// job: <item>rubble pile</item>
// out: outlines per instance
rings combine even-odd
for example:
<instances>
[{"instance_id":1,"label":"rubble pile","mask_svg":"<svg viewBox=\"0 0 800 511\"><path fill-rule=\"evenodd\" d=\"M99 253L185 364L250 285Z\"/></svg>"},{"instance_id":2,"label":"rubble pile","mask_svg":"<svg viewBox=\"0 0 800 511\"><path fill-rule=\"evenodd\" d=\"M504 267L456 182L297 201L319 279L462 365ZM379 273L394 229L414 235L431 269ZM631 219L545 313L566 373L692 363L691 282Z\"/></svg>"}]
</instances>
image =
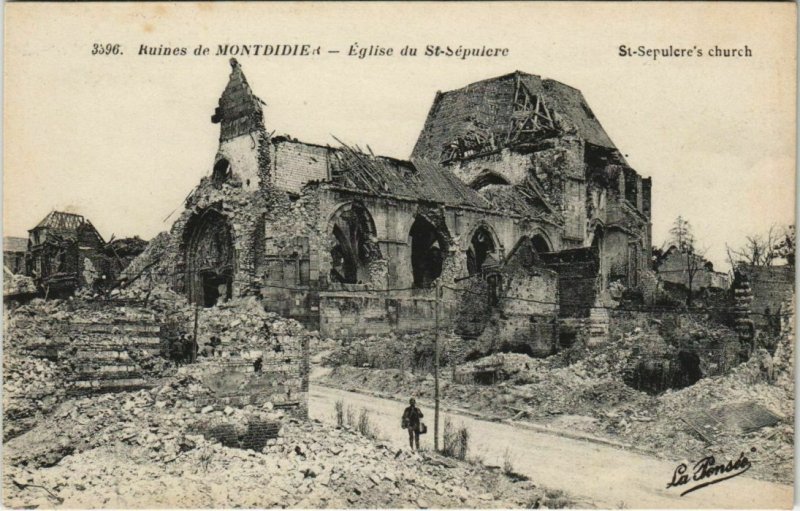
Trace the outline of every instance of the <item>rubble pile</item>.
<instances>
[{"instance_id":1,"label":"rubble pile","mask_svg":"<svg viewBox=\"0 0 800 511\"><path fill-rule=\"evenodd\" d=\"M428 371L432 369L434 338L429 332L417 333L393 333L338 340L327 339L316 344L325 354L322 358L323 365L336 367L343 366L368 367L380 369L403 369ZM451 360L458 358L457 348L462 342L459 337L451 333L442 333L439 338L440 348L440 364L450 365Z\"/></svg>"},{"instance_id":2,"label":"rubble pile","mask_svg":"<svg viewBox=\"0 0 800 511\"><path fill-rule=\"evenodd\" d=\"M165 231L155 236L144 248L144 250L133 259L124 270L120 277L127 280L131 280L135 279L139 286L150 284L165 280L172 271L173 266L167 261L170 247L173 242L171 234Z\"/></svg>"},{"instance_id":3,"label":"rubble pile","mask_svg":"<svg viewBox=\"0 0 800 511\"><path fill-rule=\"evenodd\" d=\"M151 286L135 284L120 291L119 297L139 303L147 303L148 309L154 311L166 327L194 336L195 316L197 320L197 339L201 355L210 356L212 351L233 354L263 348L265 340L271 340L279 344L288 338L315 337L314 332L308 332L302 324L292 319L286 319L275 313L267 312L259 299L254 296L233 299L210 308L198 307L189 303L184 295L176 293L163 284L159 284Z\"/></svg>"},{"instance_id":4,"label":"rubble pile","mask_svg":"<svg viewBox=\"0 0 800 511\"><path fill-rule=\"evenodd\" d=\"M43 415L51 412L72 392L95 388L102 382L112 386L137 386L136 382L126 376L132 374L140 386L145 379L163 376L172 366L158 356L161 347L153 314L139 308L123 306L111 306L101 303L72 298L68 300L34 300L7 313L5 323L3 368L4 416L4 438L9 439L33 427Z\"/></svg>"},{"instance_id":5,"label":"rubble pile","mask_svg":"<svg viewBox=\"0 0 800 511\"><path fill-rule=\"evenodd\" d=\"M66 394L63 383L65 379L64 368L51 361L5 351L3 361L3 440L8 440L31 428L42 415L51 412L57 404L65 398Z\"/></svg>"},{"instance_id":6,"label":"rubble pile","mask_svg":"<svg viewBox=\"0 0 800 511\"><path fill-rule=\"evenodd\" d=\"M5 472L3 482L6 505L17 508L44 507L94 508L156 507L262 507L394 508L399 507L518 507L547 505L546 493L528 481L515 482L498 471L426 454L415 454L375 443L351 429L286 419L259 451L226 446L207 426L212 423L238 425L252 423L255 417L267 423L280 423L283 413L269 406L221 407L196 405L208 392L200 382L188 376L175 376L158 388L71 400L31 431L8 442L4 451Z\"/></svg>"},{"instance_id":7,"label":"rubble pile","mask_svg":"<svg viewBox=\"0 0 800 511\"><path fill-rule=\"evenodd\" d=\"M56 300L47 302L37 299L26 305L5 314L4 321L3 350L3 439L7 440L16 436L31 428L41 416L53 410L55 406L65 398L66 364L42 358L39 348L47 345L49 332L52 325L65 319L66 315L62 310L63 302ZM49 314L59 314L57 318L49 318ZM41 321L30 321L29 318L39 318Z\"/></svg>"},{"instance_id":8,"label":"rubble pile","mask_svg":"<svg viewBox=\"0 0 800 511\"><path fill-rule=\"evenodd\" d=\"M211 337L215 336L220 340L222 351L258 349L263 348L264 340L268 338L279 344L287 344L290 338L298 338L312 335L298 321L283 318L277 314L265 311L260 301L255 297L246 297L232 300L228 302L209 309L203 309L199 311L198 324L198 341L201 350L210 348Z\"/></svg>"},{"instance_id":9,"label":"rubble pile","mask_svg":"<svg viewBox=\"0 0 800 511\"><path fill-rule=\"evenodd\" d=\"M678 452L692 457L709 447L715 452L722 453L735 457L742 449L754 447L756 451L747 455L754 462L753 471L759 476L786 483L793 462L794 410L793 393L789 388L767 381L760 358L756 357L736 367L727 375L702 379L693 386L678 390L667 391L658 398L650 409L637 410L611 421L606 428L608 432L625 438L635 445L642 445L664 457L675 457ZM684 420L699 411L706 411L712 408L748 404L765 408L782 418L777 424L745 433L722 428L713 437L688 425Z\"/></svg>"},{"instance_id":10,"label":"rubble pile","mask_svg":"<svg viewBox=\"0 0 800 511\"><path fill-rule=\"evenodd\" d=\"M706 320L688 314L681 317L680 328L667 333L667 339L669 343L675 350L688 349L698 354L700 359L703 374L707 376L722 374L726 372L737 363L740 349L740 342L738 334L732 329L718 323Z\"/></svg>"},{"instance_id":11,"label":"rubble pile","mask_svg":"<svg viewBox=\"0 0 800 511\"><path fill-rule=\"evenodd\" d=\"M508 418L521 414L529 418L546 418L565 413L591 415L600 406L631 399L648 400L646 396L622 384L621 376L634 347L653 335L639 330L598 348L588 349L576 346L548 358L533 358L523 354L499 353L458 366L455 371L457 381L459 373L482 370L486 368L499 368L502 377L499 384L491 386L453 383L453 368L441 368L441 381L449 400L461 408L480 410L493 415ZM394 394L401 387L405 393L425 398L433 398L433 376L429 373L415 374L408 370L394 369L368 371L341 365L321 377L323 383L350 389L367 388Z\"/></svg>"},{"instance_id":12,"label":"rubble pile","mask_svg":"<svg viewBox=\"0 0 800 511\"><path fill-rule=\"evenodd\" d=\"M772 357L765 349L758 350L748 361L733 368L727 375L706 378L687 388L663 393L657 401L657 407L650 411L643 411L642 416L651 418L651 423L630 423L620 432L638 443L649 444L666 456L674 450L676 445L684 446L686 452L697 451L705 446L706 441L677 418L684 417L696 410L708 410L712 408L752 403L762 406L782 418L777 424L746 433L743 437L735 432L723 430L714 439L713 448L721 452L738 453L737 449L755 447L757 452L748 454L754 461L754 469L762 476L785 482L787 474L792 474L794 425L794 389L793 352L794 341L793 326L789 320L781 333L775 353ZM786 309L793 314L793 306Z\"/></svg>"},{"instance_id":13,"label":"rubble pile","mask_svg":"<svg viewBox=\"0 0 800 511\"><path fill-rule=\"evenodd\" d=\"M25 275L15 274L8 272L4 272L3 278L4 294L6 296L33 294L37 292L37 288L33 278Z\"/></svg>"},{"instance_id":14,"label":"rubble pile","mask_svg":"<svg viewBox=\"0 0 800 511\"><path fill-rule=\"evenodd\" d=\"M792 471L794 395L792 362L793 334L789 325L785 326L774 357L763 350L746 363L733 367L728 374L707 377L688 387L651 396L622 382L631 365L645 357L656 357L675 352L678 346L720 346L736 336L729 329L691 321L679 330L665 331L658 323L648 327L638 327L606 344L588 349L577 344L543 360L521 354L499 353L458 366L454 374L451 368L441 368L439 392L449 407L474 411L484 417L503 420L525 420L617 440L671 460L682 457L693 459L708 449L735 459L743 447L755 447L760 454L753 457L757 462L751 470L756 476L783 482ZM319 383L349 390L373 389L389 395L403 394L432 401L435 390L431 373L416 374L402 369L373 369L343 366L318 374ZM723 429L710 445L682 419L693 413L724 405L740 405L750 402L758 403L783 418L777 424L746 433ZM471 381L461 375L471 371L477 373L491 369L501 376L493 382ZM708 356L704 370L715 371Z\"/></svg>"}]
</instances>

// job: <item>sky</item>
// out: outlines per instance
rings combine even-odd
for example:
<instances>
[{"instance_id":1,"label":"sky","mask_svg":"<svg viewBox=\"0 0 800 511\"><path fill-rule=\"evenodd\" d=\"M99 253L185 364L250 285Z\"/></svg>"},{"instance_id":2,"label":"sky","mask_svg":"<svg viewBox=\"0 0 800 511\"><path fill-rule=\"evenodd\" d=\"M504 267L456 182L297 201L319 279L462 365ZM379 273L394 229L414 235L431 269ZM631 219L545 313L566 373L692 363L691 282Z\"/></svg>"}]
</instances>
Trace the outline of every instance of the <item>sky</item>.
<instances>
[{"instance_id":1,"label":"sky","mask_svg":"<svg viewBox=\"0 0 800 511\"><path fill-rule=\"evenodd\" d=\"M771 225L793 224L795 209L795 5L790 3L616 3L537 3L454 4L156 4L6 4L3 222L5 235L23 236L53 208L87 216L105 238L138 235L148 239L171 226L187 194L212 167L220 127L209 121L230 73L228 56L214 56L217 44L306 44L323 47L323 55L307 57L237 56L255 93L266 102L267 129L309 142L336 145L332 136L388 156L408 159L437 90L451 90L475 81L519 70L558 80L581 90L598 119L632 167L653 181L653 244L661 246L678 214L690 221L699 244L716 267L725 269L725 244L741 246L746 235L765 233ZM469 59L387 56L361 59L347 55L352 44L399 48L409 45L424 51L426 45L509 48L507 57ZM621 44L654 48L751 48L752 58L647 58L618 56ZM188 48L187 56L138 55L139 46ZM92 55L93 44L119 44L123 55ZM191 51L200 44L210 47L212 56L194 56Z\"/></svg>"}]
</instances>

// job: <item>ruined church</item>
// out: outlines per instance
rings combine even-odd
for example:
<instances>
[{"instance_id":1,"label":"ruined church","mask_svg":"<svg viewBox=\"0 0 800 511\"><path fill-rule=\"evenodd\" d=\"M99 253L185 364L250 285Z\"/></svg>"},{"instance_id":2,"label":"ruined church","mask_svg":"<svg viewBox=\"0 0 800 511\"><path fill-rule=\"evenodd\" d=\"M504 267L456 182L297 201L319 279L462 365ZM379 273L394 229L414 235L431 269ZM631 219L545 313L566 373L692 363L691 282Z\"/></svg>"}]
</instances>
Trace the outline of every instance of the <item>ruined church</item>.
<instances>
[{"instance_id":1,"label":"ruined church","mask_svg":"<svg viewBox=\"0 0 800 511\"><path fill-rule=\"evenodd\" d=\"M265 103L252 91L239 63L232 58L230 77L210 120L220 126L219 147L209 163L209 172L186 199L185 209L170 230L170 284L193 302L207 307L238 296L258 295L267 309L299 320L325 335L340 336L429 329L435 321L452 322L463 300L461 295L479 280L487 290L486 315L500 317L499 335L521 338L542 352L553 349L561 329L589 334L598 325L596 305L611 303L610 289L624 289L647 300L651 251L651 182L633 170L608 136L578 89L519 71L436 94L409 161L383 157L348 146L328 147L274 135ZM442 289L438 307L436 289Z\"/></svg>"}]
</instances>

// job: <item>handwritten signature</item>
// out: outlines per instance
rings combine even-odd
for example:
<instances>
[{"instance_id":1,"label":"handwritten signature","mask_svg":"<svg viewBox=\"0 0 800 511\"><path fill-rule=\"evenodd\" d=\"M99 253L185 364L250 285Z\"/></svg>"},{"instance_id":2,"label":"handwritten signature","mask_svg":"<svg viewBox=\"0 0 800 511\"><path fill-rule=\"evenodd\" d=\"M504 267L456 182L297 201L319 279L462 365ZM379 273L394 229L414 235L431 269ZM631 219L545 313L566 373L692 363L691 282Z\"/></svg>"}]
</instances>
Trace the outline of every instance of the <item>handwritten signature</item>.
<instances>
[{"instance_id":1,"label":"handwritten signature","mask_svg":"<svg viewBox=\"0 0 800 511\"><path fill-rule=\"evenodd\" d=\"M718 463L713 455L702 458L694 464L691 475L688 473L689 467L686 463L679 464L675 469L671 480L665 488L682 487L693 482L698 483L682 492L680 497L705 487L739 476L748 470L753 465L743 451L736 460ZM755 454L757 448L753 447L749 450Z\"/></svg>"}]
</instances>

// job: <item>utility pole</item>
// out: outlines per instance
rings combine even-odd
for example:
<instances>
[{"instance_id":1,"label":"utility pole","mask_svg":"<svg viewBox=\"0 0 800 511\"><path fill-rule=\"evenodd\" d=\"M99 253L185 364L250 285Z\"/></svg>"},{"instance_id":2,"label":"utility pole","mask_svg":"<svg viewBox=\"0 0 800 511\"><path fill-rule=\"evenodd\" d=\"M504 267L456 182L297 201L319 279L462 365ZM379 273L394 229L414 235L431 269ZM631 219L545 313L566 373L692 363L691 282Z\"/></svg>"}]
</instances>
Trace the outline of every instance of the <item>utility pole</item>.
<instances>
[{"instance_id":1,"label":"utility pole","mask_svg":"<svg viewBox=\"0 0 800 511\"><path fill-rule=\"evenodd\" d=\"M197 339L198 323L199 307L199 303L196 303L195 306L194 324L193 341L195 346L198 346ZM197 360L194 360L195 356L194 353L191 362L193 363Z\"/></svg>"},{"instance_id":2,"label":"utility pole","mask_svg":"<svg viewBox=\"0 0 800 511\"><path fill-rule=\"evenodd\" d=\"M435 391L434 395L435 403L434 426L434 448L437 453L439 450L439 413L440 409L439 386L439 307L441 288L437 283L435 290L435 320L434 343L434 375Z\"/></svg>"}]
</instances>

